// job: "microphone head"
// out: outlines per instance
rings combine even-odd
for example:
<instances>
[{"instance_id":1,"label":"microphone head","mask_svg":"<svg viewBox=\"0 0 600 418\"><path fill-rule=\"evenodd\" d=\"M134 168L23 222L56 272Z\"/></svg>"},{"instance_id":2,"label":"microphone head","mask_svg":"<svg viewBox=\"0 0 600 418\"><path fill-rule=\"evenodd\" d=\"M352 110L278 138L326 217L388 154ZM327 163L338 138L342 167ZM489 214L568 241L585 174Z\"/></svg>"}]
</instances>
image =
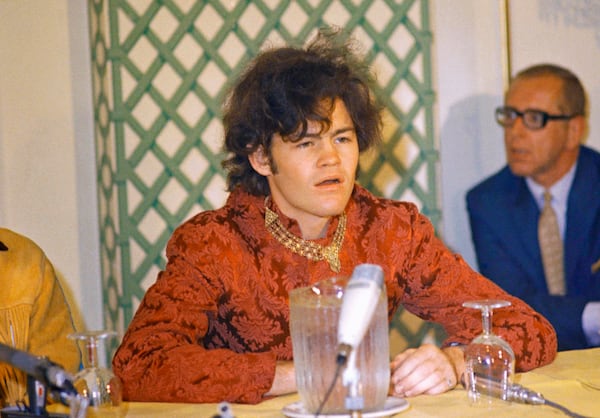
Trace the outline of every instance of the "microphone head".
<instances>
[{"instance_id":1,"label":"microphone head","mask_svg":"<svg viewBox=\"0 0 600 418\"><path fill-rule=\"evenodd\" d=\"M338 350L337 363L345 363L350 353L356 349L364 337L371 322L380 297L384 282L383 275L383 271L380 266L372 264L361 264L356 267L344 291L338 327Z\"/></svg>"},{"instance_id":2,"label":"microphone head","mask_svg":"<svg viewBox=\"0 0 600 418\"><path fill-rule=\"evenodd\" d=\"M349 286L351 281L362 279L371 280L375 282L381 290L384 281L383 269L379 265L366 263L356 266L354 270L348 284Z\"/></svg>"}]
</instances>

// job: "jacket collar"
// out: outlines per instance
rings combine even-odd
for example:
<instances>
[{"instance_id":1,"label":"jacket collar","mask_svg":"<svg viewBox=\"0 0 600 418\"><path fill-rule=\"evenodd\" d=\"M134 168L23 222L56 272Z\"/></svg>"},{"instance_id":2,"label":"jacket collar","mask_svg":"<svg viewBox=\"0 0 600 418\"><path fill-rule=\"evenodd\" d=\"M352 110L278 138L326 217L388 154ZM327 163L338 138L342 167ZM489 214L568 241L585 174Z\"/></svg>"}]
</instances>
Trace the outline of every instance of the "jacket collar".
<instances>
[{"instance_id":1,"label":"jacket collar","mask_svg":"<svg viewBox=\"0 0 600 418\"><path fill-rule=\"evenodd\" d=\"M524 251L522 255L527 257L528 261L522 263L525 268L532 269L529 273L534 277L542 275L541 257L539 248L537 244L538 240L537 233L537 219L539 215L539 209L523 177L515 177L517 187L514 198L512 202L514 216L512 220L514 224L513 230L518 232L516 239L520 242ZM535 260L533 263L528 260Z\"/></svg>"}]
</instances>

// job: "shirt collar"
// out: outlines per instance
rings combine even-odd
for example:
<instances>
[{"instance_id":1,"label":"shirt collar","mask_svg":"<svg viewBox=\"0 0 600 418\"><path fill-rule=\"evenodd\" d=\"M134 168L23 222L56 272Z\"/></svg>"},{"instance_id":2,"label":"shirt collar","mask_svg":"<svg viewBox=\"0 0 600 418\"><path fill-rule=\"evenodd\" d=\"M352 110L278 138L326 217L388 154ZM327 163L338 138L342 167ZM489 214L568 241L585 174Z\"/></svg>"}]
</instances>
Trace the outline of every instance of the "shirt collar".
<instances>
[{"instance_id":1,"label":"shirt collar","mask_svg":"<svg viewBox=\"0 0 600 418\"><path fill-rule=\"evenodd\" d=\"M577 161L565 175L548 189L552 196L552 205L555 206L566 208L568 196L574 177L577 166ZM544 204L544 196L545 188L537 183L531 177L526 177L526 182L529 189L533 195L538 206L541 210Z\"/></svg>"}]
</instances>

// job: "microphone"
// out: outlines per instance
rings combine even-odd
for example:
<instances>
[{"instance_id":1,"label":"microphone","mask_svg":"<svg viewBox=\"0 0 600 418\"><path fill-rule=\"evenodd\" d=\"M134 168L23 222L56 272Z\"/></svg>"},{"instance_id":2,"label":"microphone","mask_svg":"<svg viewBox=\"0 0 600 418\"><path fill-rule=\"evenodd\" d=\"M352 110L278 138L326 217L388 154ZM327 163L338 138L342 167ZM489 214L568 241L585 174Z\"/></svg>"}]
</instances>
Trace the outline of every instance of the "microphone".
<instances>
[{"instance_id":1,"label":"microphone","mask_svg":"<svg viewBox=\"0 0 600 418\"><path fill-rule=\"evenodd\" d=\"M545 398L539 393L524 387L518 384L508 384L507 386L496 380L479 375L475 375L474 388L480 393L507 401L511 401L519 403L534 405L541 405L546 403ZM463 386L467 386L465 383Z\"/></svg>"},{"instance_id":2,"label":"microphone","mask_svg":"<svg viewBox=\"0 0 600 418\"><path fill-rule=\"evenodd\" d=\"M372 320L383 286L383 271L380 266L372 264L361 264L356 266L346 287L344 293L340 315L338 329L338 347L336 361L339 365L345 365L351 352L359 346Z\"/></svg>"},{"instance_id":3,"label":"microphone","mask_svg":"<svg viewBox=\"0 0 600 418\"><path fill-rule=\"evenodd\" d=\"M553 401L548 400L540 393L524 387L518 384L512 384L504 385L499 381L475 373L475 382L471 384L466 383L464 378L462 381L463 387L469 390L469 385L479 393L507 401L531 405L543 405L560 410L566 415L573 418L586 418Z\"/></svg>"}]
</instances>

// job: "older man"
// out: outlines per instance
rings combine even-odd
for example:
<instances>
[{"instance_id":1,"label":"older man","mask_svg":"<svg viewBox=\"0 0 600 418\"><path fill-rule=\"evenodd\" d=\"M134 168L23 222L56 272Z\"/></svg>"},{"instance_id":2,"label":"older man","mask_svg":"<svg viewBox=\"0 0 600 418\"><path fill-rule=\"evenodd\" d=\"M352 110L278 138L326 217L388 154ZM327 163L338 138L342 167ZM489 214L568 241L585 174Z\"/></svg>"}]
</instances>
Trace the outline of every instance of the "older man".
<instances>
[{"instance_id":1,"label":"older man","mask_svg":"<svg viewBox=\"0 0 600 418\"><path fill-rule=\"evenodd\" d=\"M569 70L553 65L543 64L524 69L514 78L506 95L504 105L496 110L496 119L503 128L508 165L469 191L467 201L473 240L481 273L493 280L508 292L521 298L548 318L558 332L559 350L582 348L600 345L600 153L581 145L586 133L586 103L584 90L578 78Z\"/></svg>"}]
</instances>

